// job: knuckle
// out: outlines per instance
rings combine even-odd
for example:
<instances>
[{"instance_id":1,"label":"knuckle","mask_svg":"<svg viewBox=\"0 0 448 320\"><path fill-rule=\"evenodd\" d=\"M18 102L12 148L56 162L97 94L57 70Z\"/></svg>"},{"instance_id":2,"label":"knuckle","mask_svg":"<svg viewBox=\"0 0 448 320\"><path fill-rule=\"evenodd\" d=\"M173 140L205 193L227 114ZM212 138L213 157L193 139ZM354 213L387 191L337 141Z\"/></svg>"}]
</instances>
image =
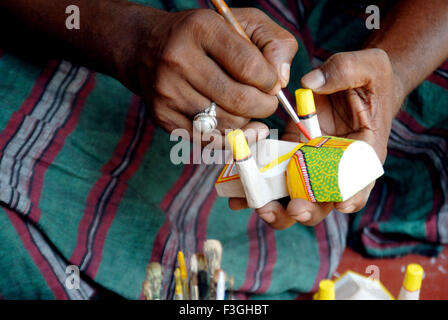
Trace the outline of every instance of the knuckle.
<instances>
[{"instance_id":1,"label":"knuckle","mask_svg":"<svg viewBox=\"0 0 448 320\"><path fill-rule=\"evenodd\" d=\"M286 50L290 51L294 56L297 52L299 48L299 45L296 39L292 34L285 30L282 30L282 34L278 36L277 40L273 40L273 41L278 43L277 47L281 49L282 50Z\"/></svg>"},{"instance_id":2,"label":"knuckle","mask_svg":"<svg viewBox=\"0 0 448 320\"><path fill-rule=\"evenodd\" d=\"M154 90L156 95L163 98L168 98L168 100L171 96L171 93L169 89L169 84L168 86L167 82L163 76L159 75L155 80L153 86Z\"/></svg>"},{"instance_id":3,"label":"knuckle","mask_svg":"<svg viewBox=\"0 0 448 320\"><path fill-rule=\"evenodd\" d=\"M251 78L252 80L255 76L259 75L260 66L259 59L257 59L254 55L247 53L249 54L245 54L241 57L241 61L242 65L240 70L240 74L241 80L245 83L247 83Z\"/></svg>"},{"instance_id":4,"label":"knuckle","mask_svg":"<svg viewBox=\"0 0 448 320\"><path fill-rule=\"evenodd\" d=\"M257 8L248 8L247 10L248 14L250 14L252 16L263 17L267 17L267 15L261 10Z\"/></svg>"},{"instance_id":5,"label":"knuckle","mask_svg":"<svg viewBox=\"0 0 448 320\"><path fill-rule=\"evenodd\" d=\"M161 55L160 59L162 64L166 66L171 70L175 70L181 72L185 70L184 60L185 53L182 48L183 47L176 45L178 44L168 44L164 49Z\"/></svg>"},{"instance_id":6,"label":"knuckle","mask_svg":"<svg viewBox=\"0 0 448 320\"><path fill-rule=\"evenodd\" d=\"M375 53L375 55L379 61L384 62L382 63L387 63L389 62L389 58L388 54L384 50L377 48L372 48L374 49L370 49Z\"/></svg>"},{"instance_id":7,"label":"knuckle","mask_svg":"<svg viewBox=\"0 0 448 320\"><path fill-rule=\"evenodd\" d=\"M250 120L249 118L234 116L230 117L222 117L220 118L220 122L218 126L218 128L227 129L231 128L232 129L236 129L244 127Z\"/></svg>"},{"instance_id":8,"label":"knuckle","mask_svg":"<svg viewBox=\"0 0 448 320\"><path fill-rule=\"evenodd\" d=\"M195 34L199 31L199 34L215 29L210 27L210 24L217 20L217 14L213 10L209 9L198 9L194 10L191 10L189 14L185 17L184 22L186 27Z\"/></svg>"},{"instance_id":9,"label":"knuckle","mask_svg":"<svg viewBox=\"0 0 448 320\"><path fill-rule=\"evenodd\" d=\"M329 61L331 66L334 70L333 71L341 76L350 75L353 71L353 64L352 60L348 54L342 53L337 53L331 57Z\"/></svg>"}]
</instances>

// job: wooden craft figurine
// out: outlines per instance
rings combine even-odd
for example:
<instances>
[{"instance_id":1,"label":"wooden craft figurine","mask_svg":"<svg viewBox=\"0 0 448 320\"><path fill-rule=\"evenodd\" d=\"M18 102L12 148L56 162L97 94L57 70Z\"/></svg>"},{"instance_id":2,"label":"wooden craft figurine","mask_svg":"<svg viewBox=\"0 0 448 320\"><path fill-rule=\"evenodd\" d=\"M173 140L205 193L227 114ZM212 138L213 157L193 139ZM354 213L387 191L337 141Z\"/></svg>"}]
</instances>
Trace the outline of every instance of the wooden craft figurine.
<instances>
[{"instance_id":1,"label":"wooden craft figurine","mask_svg":"<svg viewBox=\"0 0 448 320\"><path fill-rule=\"evenodd\" d=\"M316 137L306 143L298 143L268 139L259 141L249 147L243 132L239 129L231 132L227 136L232 152L232 156L228 161L215 183L215 187L219 196L226 197L246 198L249 208L259 208L271 201L289 196L293 199L300 198L313 202L341 202L347 200L379 177L384 173L382 165L374 149L365 142L330 136Z\"/></svg>"}]
</instances>

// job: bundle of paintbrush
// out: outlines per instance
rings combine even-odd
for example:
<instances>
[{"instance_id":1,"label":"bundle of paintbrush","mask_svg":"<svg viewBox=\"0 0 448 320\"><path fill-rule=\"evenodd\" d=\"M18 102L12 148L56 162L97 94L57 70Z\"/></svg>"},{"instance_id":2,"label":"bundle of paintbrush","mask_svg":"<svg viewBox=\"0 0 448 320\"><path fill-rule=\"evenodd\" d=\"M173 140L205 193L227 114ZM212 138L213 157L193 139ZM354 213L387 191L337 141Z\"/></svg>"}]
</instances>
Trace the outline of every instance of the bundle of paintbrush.
<instances>
[{"instance_id":1,"label":"bundle of paintbrush","mask_svg":"<svg viewBox=\"0 0 448 320\"><path fill-rule=\"evenodd\" d=\"M224 300L226 289L226 273L221 269L222 253L222 248L221 243L217 240L207 240L204 244L204 252L199 252L191 255L189 262L189 270L187 267L186 258L183 252L179 251L177 257L177 266L174 272L174 280L175 286L174 299L179 300ZM163 274L162 266L158 263L152 262L147 266L147 275L143 285L143 291L147 300L153 300L160 299ZM233 277L230 277L228 298L234 301L233 284Z\"/></svg>"}]
</instances>

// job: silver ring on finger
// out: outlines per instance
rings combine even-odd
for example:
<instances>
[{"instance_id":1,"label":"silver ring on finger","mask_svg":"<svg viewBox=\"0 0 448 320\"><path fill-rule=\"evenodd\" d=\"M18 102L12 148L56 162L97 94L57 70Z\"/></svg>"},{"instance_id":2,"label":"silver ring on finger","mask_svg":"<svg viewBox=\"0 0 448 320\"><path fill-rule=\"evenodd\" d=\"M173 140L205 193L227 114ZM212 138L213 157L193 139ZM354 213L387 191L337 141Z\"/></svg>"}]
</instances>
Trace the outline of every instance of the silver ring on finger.
<instances>
[{"instance_id":1,"label":"silver ring on finger","mask_svg":"<svg viewBox=\"0 0 448 320\"><path fill-rule=\"evenodd\" d=\"M216 117L216 103L212 102L211 103L204 111L203 111L195 115L193 122L194 128L198 131L202 133L207 133L212 131L217 128L218 122L217 118Z\"/></svg>"}]
</instances>

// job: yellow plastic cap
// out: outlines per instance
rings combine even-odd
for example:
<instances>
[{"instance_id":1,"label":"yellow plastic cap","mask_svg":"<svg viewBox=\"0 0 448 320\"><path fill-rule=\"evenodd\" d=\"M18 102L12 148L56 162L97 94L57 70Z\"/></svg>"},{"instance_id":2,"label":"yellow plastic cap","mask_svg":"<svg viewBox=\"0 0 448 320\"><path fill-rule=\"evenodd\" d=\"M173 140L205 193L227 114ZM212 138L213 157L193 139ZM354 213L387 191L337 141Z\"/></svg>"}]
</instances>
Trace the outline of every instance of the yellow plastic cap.
<instances>
[{"instance_id":1,"label":"yellow plastic cap","mask_svg":"<svg viewBox=\"0 0 448 320\"><path fill-rule=\"evenodd\" d=\"M228 140L232 151L233 157L236 160L240 160L248 158L251 154L251 152L246 139L242 130L238 129L231 132L226 136Z\"/></svg>"},{"instance_id":2,"label":"yellow plastic cap","mask_svg":"<svg viewBox=\"0 0 448 320\"><path fill-rule=\"evenodd\" d=\"M406 272L403 284L403 287L407 290L411 292L415 291L420 290L423 277L423 269L420 265L416 264L409 264L406 269Z\"/></svg>"},{"instance_id":3,"label":"yellow plastic cap","mask_svg":"<svg viewBox=\"0 0 448 320\"><path fill-rule=\"evenodd\" d=\"M175 279L175 290L176 294L184 293L183 292L182 284L180 274L180 269L178 268L176 268L174 273Z\"/></svg>"},{"instance_id":4,"label":"yellow plastic cap","mask_svg":"<svg viewBox=\"0 0 448 320\"><path fill-rule=\"evenodd\" d=\"M177 257L180 271L180 275L181 279L187 279L187 271L184 254L183 253L182 251L179 251Z\"/></svg>"},{"instance_id":5,"label":"yellow plastic cap","mask_svg":"<svg viewBox=\"0 0 448 320\"><path fill-rule=\"evenodd\" d=\"M331 280L325 279L320 281L319 286L318 294L316 298L318 299L316 300L335 300L335 293L334 282Z\"/></svg>"},{"instance_id":6,"label":"yellow plastic cap","mask_svg":"<svg viewBox=\"0 0 448 320\"><path fill-rule=\"evenodd\" d=\"M310 89L306 89L300 88L302 89L297 89L295 92L297 109L297 113L299 117L307 116L316 112L316 109L312 90Z\"/></svg>"}]
</instances>

